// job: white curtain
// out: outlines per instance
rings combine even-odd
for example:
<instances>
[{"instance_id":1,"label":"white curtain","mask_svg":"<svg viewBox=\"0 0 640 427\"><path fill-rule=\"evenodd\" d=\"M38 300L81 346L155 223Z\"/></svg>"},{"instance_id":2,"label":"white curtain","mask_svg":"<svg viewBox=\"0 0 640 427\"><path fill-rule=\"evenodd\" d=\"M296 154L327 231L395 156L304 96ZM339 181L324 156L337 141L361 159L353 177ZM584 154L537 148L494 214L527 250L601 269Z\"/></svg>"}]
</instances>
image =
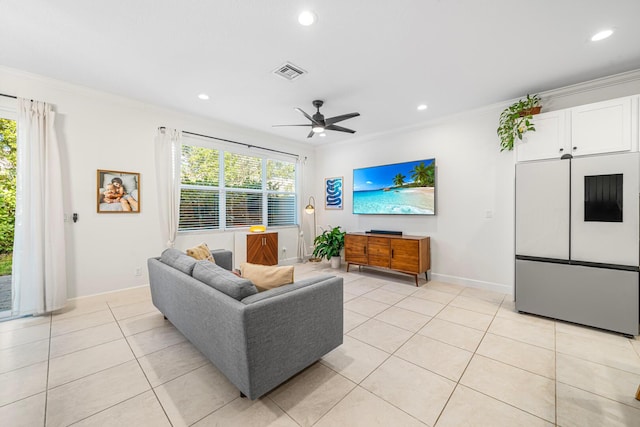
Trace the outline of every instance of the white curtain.
<instances>
[{"instance_id":1,"label":"white curtain","mask_svg":"<svg viewBox=\"0 0 640 427\"><path fill-rule=\"evenodd\" d=\"M55 115L50 104L18 98L17 147L17 177L15 227L12 277L13 295L13 315L41 314L62 308L66 304L67 296L67 288L63 194L64 190L61 170L60 151L54 128Z\"/></svg>"},{"instance_id":2,"label":"white curtain","mask_svg":"<svg viewBox=\"0 0 640 427\"><path fill-rule=\"evenodd\" d=\"M158 188L158 198L162 237L166 243L166 247L173 247L174 245L178 226L180 193L179 178L181 146L181 132L177 130L160 127L155 138L156 170L156 180Z\"/></svg>"}]
</instances>

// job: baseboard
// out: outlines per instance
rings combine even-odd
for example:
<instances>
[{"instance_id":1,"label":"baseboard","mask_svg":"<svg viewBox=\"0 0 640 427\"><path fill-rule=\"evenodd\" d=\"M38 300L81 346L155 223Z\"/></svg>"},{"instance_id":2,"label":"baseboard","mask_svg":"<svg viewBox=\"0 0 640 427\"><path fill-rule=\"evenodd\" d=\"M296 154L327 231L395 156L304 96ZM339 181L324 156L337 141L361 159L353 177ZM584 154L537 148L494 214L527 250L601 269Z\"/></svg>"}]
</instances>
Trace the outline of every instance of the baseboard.
<instances>
[{"instance_id":1,"label":"baseboard","mask_svg":"<svg viewBox=\"0 0 640 427\"><path fill-rule=\"evenodd\" d=\"M436 273L431 273L430 275L432 280L440 281L448 283L460 285L502 293L513 295L513 287L508 285L483 281L455 276Z\"/></svg>"},{"instance_id":2,"label":"baseboard","mask_svg":"<svg viewBox=\"0 0 640 427\"><path fill-rule=\"evenodd\" d=\"M71 297L67 299L67 301L80 300L87 298L90 298L98 296L102 296L119 292L136 289L139 288L149 287L150 286L147 282L147 284L139 285L131 287L124 288L113 290L103 292L94 294L79 296Z\"/></svg>"}]
</instances>

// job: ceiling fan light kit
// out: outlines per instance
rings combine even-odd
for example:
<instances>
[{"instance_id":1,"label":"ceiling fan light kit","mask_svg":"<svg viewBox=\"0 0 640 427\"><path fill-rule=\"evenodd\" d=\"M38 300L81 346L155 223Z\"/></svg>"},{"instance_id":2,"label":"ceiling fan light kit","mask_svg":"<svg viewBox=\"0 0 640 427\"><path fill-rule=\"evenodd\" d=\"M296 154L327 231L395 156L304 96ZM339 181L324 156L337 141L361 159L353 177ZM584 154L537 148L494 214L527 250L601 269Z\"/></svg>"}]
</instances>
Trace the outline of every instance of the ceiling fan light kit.
<instances>
[{"instance_id":1,"label":"ceiling fan light kit","mask_svg":"<svg viewBox=\"0 0 640 427\"><path fill-rule=\"evenodd\" d=\"M351 129L335 125L336 123L361 115L357 112L349 113L325 119L324 115L320 113L319 109L323 106L324 101L320 100L314 100L312 104L316 109L316 113L312 116L308 114L300 108L294 108L306 117L311 123L307 124L285 125L273 125L274 127L293 126L306 126L311 127L311 131L307 136L307 138L311 138L315 134L324 132L328 130L344 132L353 134L357 131Z\"/></svg>"}]
</instances>

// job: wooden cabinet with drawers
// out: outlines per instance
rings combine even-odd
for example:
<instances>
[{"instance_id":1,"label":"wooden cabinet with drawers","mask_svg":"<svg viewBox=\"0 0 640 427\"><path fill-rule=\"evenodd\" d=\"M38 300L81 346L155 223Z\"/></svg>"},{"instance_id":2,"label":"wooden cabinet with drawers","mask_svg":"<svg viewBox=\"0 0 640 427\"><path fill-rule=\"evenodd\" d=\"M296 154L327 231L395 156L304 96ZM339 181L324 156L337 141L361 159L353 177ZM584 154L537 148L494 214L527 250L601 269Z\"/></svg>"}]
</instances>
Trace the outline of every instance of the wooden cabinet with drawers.
<instances>
[{"instance_id":1,"label":"wooden cabinet with drawers","mask_svg":"<svg viewBox=\"0 0 640 427\"><path fill-rule=\"evenodd\" d=\"M413 275L418 286L418 274L424 273L427 280L426 272L430 269L430 238L422 236L411 236L376 234L358 233L348 233L345 237L345 256L348 271L351 264L362 266L379 267Z\"/></svg>"},{"instance_id":2,"label":"wooden cabinet with drawers","mask_svg":"<svg viewBox=\"0 0 640 427\"><path fill-rule=\"evenodd\" d=\"M278 232L270 232L268 233L261 233L247 234L247 262L255 264L268 265L278 265Z\"/></svg>"}]
</instances>

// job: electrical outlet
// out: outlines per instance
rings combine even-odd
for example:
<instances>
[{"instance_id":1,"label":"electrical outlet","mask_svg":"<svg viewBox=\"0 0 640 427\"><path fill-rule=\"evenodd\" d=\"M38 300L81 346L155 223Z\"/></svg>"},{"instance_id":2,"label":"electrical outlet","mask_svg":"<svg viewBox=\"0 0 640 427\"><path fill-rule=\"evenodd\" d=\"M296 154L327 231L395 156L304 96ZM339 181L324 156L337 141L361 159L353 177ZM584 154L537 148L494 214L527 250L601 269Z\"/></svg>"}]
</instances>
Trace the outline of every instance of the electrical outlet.
<instances>
[{"instance_id":1,"label":"electrical outlet","mask_svg":"<svg viewBox=\"0 0 640 427\"><path fill-rule=\"evenodd\" d=\"M142 272L141 274L141 267L136 267L135 270L134 275L137 276L141 276Z\"/></svg>"}]
</instances>

